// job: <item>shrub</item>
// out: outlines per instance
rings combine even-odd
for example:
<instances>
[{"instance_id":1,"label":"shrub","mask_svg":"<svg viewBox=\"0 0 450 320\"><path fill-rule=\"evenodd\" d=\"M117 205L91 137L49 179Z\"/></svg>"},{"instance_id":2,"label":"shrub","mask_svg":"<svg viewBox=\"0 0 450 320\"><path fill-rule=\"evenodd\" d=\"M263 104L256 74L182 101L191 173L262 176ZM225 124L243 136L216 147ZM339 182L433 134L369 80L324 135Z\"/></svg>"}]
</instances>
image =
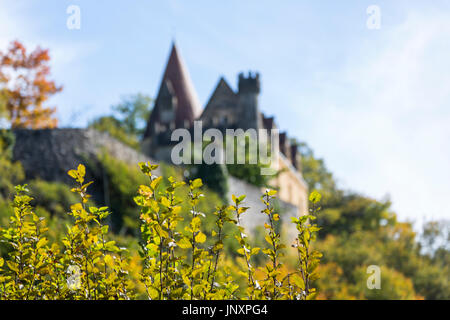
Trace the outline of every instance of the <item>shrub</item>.
<instances>
[{"instance_id":1,"label":"shrub","mask_svg":"<svg viewBox=\"0 0 450 320\"><path fill-rule=\"evenodd\" d=\"M284 266L281 260L285 249L276 226L280 218L273 205L276 191L268 189L261 198L266 208L261 212L268 218L265 224L267 245L263 248L251 247L249 238L241 224L241 218L249 208L244 206L245 195L233 196L233 205L219 205L213 214L214 226L208 233L204 227L205 217L212 214L200 212L203 195L201 179L190 180L188 186L170 176L166 181L153 173L159 166L148 163L139 163L140 168L149 182L140 186L134 200L140 209L141 265L137 265L127 249L121 248L109 237L108 225L103 222L110 213L107 207L96 207L90 205L87 189L93 182L85 182L85 167L81 165L67 173L75 180L76 185L71 191L78 195L79 201L71 206L69 214L71 221L60 244L56 239L51 245L46 235L47 230L45 218L38 216L31 204L32 199L26 186L17 186L9 228L0 229L0 239L8 248L8 254L0 259L0 299L131 299L142 295L139 288L144 287L144 297L152 299L312 299L316 293L311 282L316 279L320 253L309 248L319 228L310 222L314 220L320 195L313 193L310 199L313 205L312 214L292 220L297 225L298 235L294 245L298 252L298 268L290 273ZM228 225L234 225L238 231L235 237L239 246L237 250L237 266L245 266L237 271L230 268L230 260L224 249L224 240L230 235L225 231ZM187 188L189 216L183 216L184 199L176 194ZM261 251L267 262L264 268L255 267L253 257ZM182 220L187 220L182 229Z\"/></svg>"}]
</instances>

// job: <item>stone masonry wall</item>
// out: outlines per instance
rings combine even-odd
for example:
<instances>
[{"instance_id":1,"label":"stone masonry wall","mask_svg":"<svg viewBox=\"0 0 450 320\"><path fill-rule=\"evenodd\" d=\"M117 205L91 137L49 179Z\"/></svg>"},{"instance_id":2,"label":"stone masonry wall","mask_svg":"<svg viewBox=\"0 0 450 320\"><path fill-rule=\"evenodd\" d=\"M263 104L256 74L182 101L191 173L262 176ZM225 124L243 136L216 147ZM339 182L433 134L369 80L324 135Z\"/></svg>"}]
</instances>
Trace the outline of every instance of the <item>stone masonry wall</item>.
<instances>
[{"instance_id":1,"label":"stone masonry wall","mask_svg":"<svg viewBox=\"0 0 450 320\"><path fill-rule=\"evenodd\" d=\"M48 181L57 181L72 184L73 180L67 175L67 171L74 168L79 164L98 159L99 154L104 150L108 151L111 156L130 164L136 164L143 161L157 162L118 141L107 134L91 129L64 129L42 130L23 130L14 130L16 141L13 152L14 160L22 163L28 180L38 178ZM264 207L260 200L262 194L264 190L231 176L228 183L229 187L228 198L231 204L231 195L246 195L245 205L251 208L243 215L242 224L249 232L253 232L256 227L263 225L267 218L261 211ZM299 215L297 207L283 201L278 201L282 211L280 215L290 240L295 233L295 229L290 222L290 217ZM103 203L102 181L96 180L93 187L93 196ZM87 170L87 178L91 179Z\"/></svg>"},{"instance_id":2,"label":"stone masonry wall","mask_svg":"<svg viewBox=\"0 0 450 320\"><path fill-rule=\"evenodd\" d=\"M72 182L72 179L67 175L67 171L74 168L81 163L85 163L87 159L97 159L98 155L105 149L113 156L120 160L130 163L137 163L141 161L152 161L151 159L104 133L91 129L69 129L35 130L19 129L21 130L14 130L16 140L13 152L13 157L15 161L20 161L23 166L28 180L38 178L49 181Z\"/></svg>"}]
</instances>

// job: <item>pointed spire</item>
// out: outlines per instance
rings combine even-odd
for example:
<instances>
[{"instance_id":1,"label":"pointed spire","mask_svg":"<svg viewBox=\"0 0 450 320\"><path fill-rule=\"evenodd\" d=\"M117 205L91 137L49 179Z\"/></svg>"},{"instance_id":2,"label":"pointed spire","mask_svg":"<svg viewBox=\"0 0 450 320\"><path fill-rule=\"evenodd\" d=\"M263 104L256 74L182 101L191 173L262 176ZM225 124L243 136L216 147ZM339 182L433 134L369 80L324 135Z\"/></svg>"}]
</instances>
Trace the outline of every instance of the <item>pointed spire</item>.
<instances>
[{"instance_id":1,"label":"pointed spire","mask_svg":"<svg viewBox=\"0 0 450 320\"><path fill-rule=\"evenodd\" d=\"M173 42L171 51L162 81L164 82L169 80L171 82L177 102L176 120L177 124L182 124L185 120L192 121L198 117L201 111L200 104L194 87L185 64L176 46L175 42Z\"/></svg>"},{"instance_id":2,"label":"pointed spire","mask_svg":"<svg viewBox=\"0 0 450 320\"><path fill-rule=\"evenodd\" d=\"M149 120L145 137L151 134L151 128L155 126L155 123L161 121L160 116L160 110L164 99L161 99L162 92L166 83L170 83L176 103L175 118L175 127L185 127L186 123L192 124L195 119L197 119L201 112L201 107L189 73L176 45L174 40L173 40L170 54L163 76L153 111Z\"/></svg>"}]
</instances>

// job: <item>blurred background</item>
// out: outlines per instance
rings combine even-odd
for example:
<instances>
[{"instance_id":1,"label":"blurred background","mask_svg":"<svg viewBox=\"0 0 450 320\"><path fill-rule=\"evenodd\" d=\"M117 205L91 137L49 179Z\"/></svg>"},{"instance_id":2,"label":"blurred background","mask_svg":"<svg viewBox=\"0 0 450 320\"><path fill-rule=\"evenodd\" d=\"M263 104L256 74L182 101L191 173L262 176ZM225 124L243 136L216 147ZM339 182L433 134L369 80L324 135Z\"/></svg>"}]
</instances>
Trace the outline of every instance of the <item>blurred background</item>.
<instances>
[{"instance_id":1,"label":"blurred background","mask_svg":"<svg viewBox=\"0 0 450 320\"><path fill-rule=\"evenodd\" d=\"M220 75L236 90L238 72L251 70L259 72L261 77L260 108L298 141L302 157L303 175L310 189L320 189L326 195L322 222L325 230L318 245L326 253L322 280L318 281L324 298L380 298L380 294L353 286L365 276L366 264L381 264L387 271L383 273L395 289L391 296L385 292L385 298L450 298L449 270L450 166L450 150L447 146L450 135L450 42L450 3L446 1L348 1L341 3L334 1L244 1L147 2L137 1L10 1L0 0L0 52L5 55L15 39L30 53L37 47L48 49L50 73L47 77L63 88L50 95L43 105L57 108L53 116L61 127L81 128L92 126L116 136L133 146L139 139L157 92L172 43L176 43L187 66L201 105L205 106ZM72 20L77 13L79 9L79 26Z\"/></svg>"}]
</instances>

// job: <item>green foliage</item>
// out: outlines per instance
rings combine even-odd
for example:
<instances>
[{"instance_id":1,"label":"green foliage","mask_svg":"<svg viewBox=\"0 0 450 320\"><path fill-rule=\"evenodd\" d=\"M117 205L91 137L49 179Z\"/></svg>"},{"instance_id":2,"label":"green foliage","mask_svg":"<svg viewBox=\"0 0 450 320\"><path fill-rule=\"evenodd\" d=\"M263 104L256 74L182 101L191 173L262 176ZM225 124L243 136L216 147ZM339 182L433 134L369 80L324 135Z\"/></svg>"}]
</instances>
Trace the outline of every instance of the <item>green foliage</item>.
<instances>
[{"instance_id":1,"label":"green foliage","mask_svg":"<svg viewBox=\"0 0 450 320\"><path fill-rule=\"evenodd\" d=\"M118 113L121 126L126 133L133 136L137 136L140 140L141 139L146 127L147 122L150 116L151 111L151 107L150 105L152 101L150 97L140 93L136 94L123 97L120 103L112 107L114 112Z\"/></svg>"},{"instance_id":2,"label":"green foliage","mask_svg":"<svg viewBox=\"0 0 450 320\"><path fill-rule=\"evenodd\" d=\"M0 297L3 299L33 299L41 297L41 293L47 285L46 272L48 265L47 247L46 249L47 239L41 235L46 232L45 222L35 214L30 204L32 198L27 195L28 190L26 185L16 187L16 195L13 203L14 213L10 219L10 227L6 229L2 229L0 237L1 241L8 244L10 250L8 254L9 258L5 262L3 258L0 258Z\"/></svg>"},{"instance_id":3,"label":"green foliage","mask_svg":"<svg viewBox=\"0 0 450 320\"><path fill-rule=\"evenodd\" d=\"M19 183L24 179L24 172L20 163L12 161L12 150L14 143L14 135L9 131L0 128L0 196L0 200L7 198L14 192L14 186Z\"/></svg>"},{"instance_id":4,"label":"green foliage","mask_svg":"<svg viewBox=\"0 0 450 320\"><path fill-rule=\"evenodd\" d=\"M192 165L188 167L189 177L192 179L199 178L213 191L220 195L222 200L226 202L226 196L228 193L228 173L225 165L221 164L213 164L209 165L205 164L198 165Z\"/></svg>"},{"instance_id":5,"label":"green foliage","mask_svg":"<svg viewBox=\"0 0 450 320\"><path fill-rule=\"evenodd\" d=\"M122 100L119 104L112 106L112 111L117 115L110 115L97 118L89 124L89 127L102 132L105 132L127 145L138 150L140 147L140 141L144 132L146 124L151 112L151 108L150 106L152 99L145 95L139 93L134 95L130 95L122 98Z\"/></svg>"},{"instance_id":6,"label":"green foliage","mask_svg":"<svg viewBox=\"0 0 450 320\"><path fill-rule=\"evenodd\" d=\"M267 255L269 259L269 263L267 263L265 267L266 277L262 284L265 294L271 299L277 299L286 295L291 299L294 297L292 288L290 282L288 281L287 287L282 287L282 283L278 279L281 273L280 269L282 266L280 259L284 254L280 251L285 248L285 245L281 243L281 235L277 231L275 227L275 223L280 220L279 214L274 212L274 206L271 204L277 192L274 190L267 190L261 199L266 208L261 212L267 215L269 223L265 223L264 226L268 233L265 238L266 241L270 247L263 249L263 253Z\"/></svg>"},{"instance_id":7,"label":"green foliage","mask_svg":"<svg viewBox=\"0 0 450 320\"><path fill-rule=\"evenodd\" d=\"M51 216L59 217L57 218L62 219L66 219L66 212L67 208L69 208L71 204L77 201L77 197L74 193L70 191L66 184L57 182L49 182L41 180L34 180L30 182L29 187L30 191L33 195L33 205L37 208L45 209Z\"/></svg>"},{"instance_id":8,"label":"green foliage","mask_svg":"<svg viewBox=\"0 0 450 320\"><path fill-rule=\"evenodd\" d=\"M380 201L352 192L340 190L337 186L333 176L326 167L323 159L316 158L312 150L304 143L298 144L302 157L301 164L303 175L311 190L318 189L323 196L322 205L323 209L316 222L323 227L316 245L317 249L324 253L323 265L319 268L323 277L316 282L320 292L317 298L326 299L407 299L423 297L427 299L449 299L450 295L449 241L448 232L443 222L425 225L422 238L418 238L410 223L399 223L395 214L390 209L391 201ZM368 290L365 281L368 276L365 272L368 265L377 265L381 267L382 286L380 290Z\"/></svg>"},{"instance_id":9,"label":"green foliage","mask_svg":"<svg viewBox=\"0 0 450 320\"><path fill-rule=\"evenodd\" d=\"M300 299L312 299L316 294L316 289L311 287L313 281L319 278L317 270L322 254L317 250L312 249L312 242L316 240L317 232L321 229L314 223L310 222L316 220L316 212L321 209L318 205L321 199L321 195L317 191L313 191L309 198L312 206L310 210L311 214L302 216L298 218L292 218L292 222L296 224L298 235L293 246L297 250L300 275L294 275L294 282L298 288L297 293Z\"/></svg>"},{"instance_id":10,"label":"green foliage","mask_svg":"<svg viewBox=\"0 0 450 320\"><path fill-rule=\"evenodd\" d=\"M109 213L106 207L98 208L87 205L89 197L86 189L92 182L84 183L85 167L80 165L77 169L69 171L69 175L79 184L71 190L80 196L80 202L72 205L69 214L73 219L73 225L68 225L66 234L62 240L62 246L55 243L50 245L48 239L44 236L47 231L45 219L37 215L30 204L33 199L27 195L28 191L27 186L20 186L16 187L17 194L13 204L14 212L10 219L10 227L6 229L1 229L0 240L9 246L8 259L0 258L0 298L5 299L130 299L129 282L127 278L127 261L121 257L123 249L119 249L114 242L107 239L108 226L102 224L101 220L105 218Z\"/></svg>"},{"instance_id":11,"label":"green foliage","mask_svg":"<svg viewBox=\"0 0 450 320\"><path fill-rule=\"evenodd\" d=\"M307 183L309 190L318 190L323 196L326 199L332 198L340 193L336 185L336 182L332 174L327 168L323 159L315 157L314 152L305 142L298 142L294 140L290 142L297 146L297 148L300 154L300 163L298 164L301 169L303 177Z\"/></svg>"},{"instance_id":12,"label":"green foliage","mask_svg":"<svg viewBox=\"0 0 450 320\"><path fill-rule=\"evenodd\" d=\"M101 223L110 213L107 207L86 207L90 196L87 192L87 188L92 182L85 183L85 167L80 164L76 170L71 170L67 173L79 184L71 190L79 195L81 201L71 206L71 212L68 214L74 218L74 225L67 229L66 237L62 241L64 245L63 260L65 264L73 267L81 271L79 284L73 286L68 294L71 299L107 299L112 298L121 299L129 299L127 281L124 276L126 272L123 268L126 262L119 258L121 251L125 250L117 247L114 241L107 241L106 237L108 230L108 226Z\"/></svg>"},{"instance_id":13,"label":"green foliage","mask_svg":"<svg viewBox=\"0 0 450 320\"><path fill-rule=\"evenodd\" d=\"M274 223L280 219L272 204L276 192L269 189L262 198L269 223L267 241L269 246L263 250L270 261L262 271L265 275L263 279L258 279L256 272L258 268L251 265L252 256L256 255L260 249L251 247L244 229L241 225L241 216L249 209L243 205L245 196L233 197L234 206L218 205L214 212L205 213L200 210L202 200L205 196L202 190L203 184L201 179L190 180L187 190L184 181L178 182L171 175L165 183L163 177L153 174L159 166L148 163L139 163L140 169L148 181L140 186L134 200L140 208L141 234L142 240L140 254L142 267L134 263L129 250L120 247L109 235L109 225L102 223L110 214L109 208L90 205L88 188L93 182L85 181L86 169L82 164L67 173L77 184L70 190L78 196L78 202L71 205L68 214L71 221L67 223L65 233L61 240L56 238L51 242L47 236L48 229L45 217L39 216L31 204L33 200L28 194L27 186L17 186L8 228L0 230L0 241L8 247L6 257L0 257L0 299L59 299L88 300L131 299L137 295L141 283L148 299L238 299L242 297L249 299L288 299L299 298L290 282L284 287L280 269L283 245ZM246 262L246 270L239 270L237 278L227 263L224 247L226 224L237 225L238 231L236 238L240 246L236 253L243 256ZM188 224L180 231L179 222L183 222L183 199L176 194L184 188L187 193L187 203L189 210ZM211 228L210 240L203 224L207 215L213 219L215 227ZM239 273L249 277L247 286L240 287ZM233 211L237 219L230 217Z\"/></svg>"},{"instance_id":14,"label":"green foliage","mask_svg":"<svg viewBox=\"0 0 450 320\"><path fill-rule=\"evenodd\" d=\"M271 202L277 192L268 190L262 198L267 207L263 211L268 217L270 223L268 236L266 238L270 246L264 250L271 261L265 267L265 278L258 281L255 268L252 264L252 257L258 253L260 249L251 247L244 229L241 225L241 216L249 209L243 205L245 195L237 197L232 195L234 205L217 207L214 213L216 229L211 232L211 237L215 238L211 247L206 247L207 237L202 226L206 214L198 210L199 204L204 195L200 189L203 185L201 179L189 180L188 195L188 202L190 210L189 224L181 230L176 226L184 218L180 215L182 199L176 196L176 191L184 186L184 182L176 182L172 176L168 178L169 183L166 188L162 184L163 178L154 174L158 166L148 163L140 163L141 170L148 178L148 183L139 187L138 195L134 199L141 208L141 223L142 246L141 255L144 265L140 278L145 285L146 292L149 299L232 299L242 296L248 299L286 299L299 297L295 292L295 286L288 284L287 289L279 279L282 255L280 251L285 247L280 242L280 236L275 230L275 222L279 220L279 215L275 213ZM223 240L225 236L223 232L226 223L237 224L238 232L235 238L241 247L236 252L245 259L246 270L239 270L239 275L247 278L246 289L240 293L240 287L230 274L227 268L218 268L220 255L224 250ZM235 219L230 216L231 211L235 213Z\"/></svg>"},{"instance_id":15,"label":"green foliage","mask_svg":"<svg viewBox=\"0 0 450 320\"><path fill-rule=\"evenodd\" d=\"M111 217L111 225L114 232L121 234L131 234L138 237L139 223L139 208L133 200L138 186L146 182L145 177L141 174L139 169L124 162L111 157L108 153L103 153L100 158L100 168L95 168L95 175L103 181L104 196L106 204L113 210Z\"/></svg>"},{"instance_id":16,"label":"green foliage","mask_svg":"<svg viewBox=\"0 0 450 320\"><path fill-rule=\"evenodd\" d=\"M140 143L136 136L129 134L122 126L121 122L113 116L105 116L98 118L91 122L88 127L95 129L99 131L108 133L111 137L115 138L121 142L137 150L140 148Z\"/></svg>"}]
</instances>

